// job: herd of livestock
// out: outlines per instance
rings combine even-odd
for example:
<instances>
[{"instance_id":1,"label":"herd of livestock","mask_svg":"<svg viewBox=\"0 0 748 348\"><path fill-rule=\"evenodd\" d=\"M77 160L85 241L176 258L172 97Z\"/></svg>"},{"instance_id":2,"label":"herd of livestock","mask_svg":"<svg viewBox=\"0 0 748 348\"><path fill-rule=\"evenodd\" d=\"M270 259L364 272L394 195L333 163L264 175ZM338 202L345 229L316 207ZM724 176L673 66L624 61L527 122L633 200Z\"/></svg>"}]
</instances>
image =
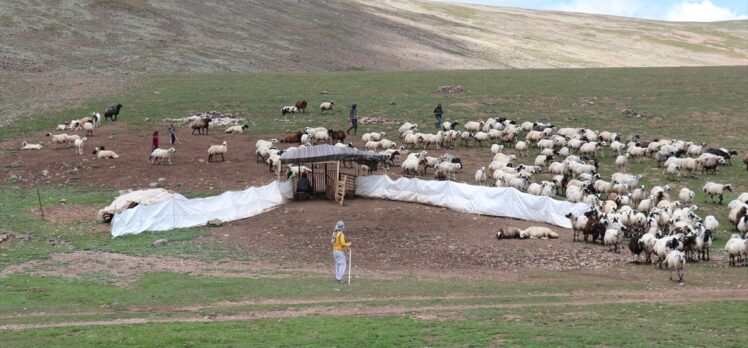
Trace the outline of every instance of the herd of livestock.
<instances>
[{"instance_id":1,"label":"herd of livestock","mask_svg":"<svg viewBox=\"0 0 748 348\"><path fill-rule=\"evenodd\" d=\"M499 187L510 187L530 194L565 198L569 201L587 203L591 208L581 216L568 215L573 227L573 239L607 245L615 252L619 252L624 238L629 238L628 247L638 261L642 253L646 261L678 271L678 279L682 280L684 263L697 260L708 261L714 233L720 224L714 216L699 217L694 192L685 186L673 193L669 185L657 186L647 189L641 182L642 176L628 172L630 161L650 161L660 167L668 178L693 177L698 173L716 176L720 166L731 165L737 151L721 148L709 148L706 144L676 139L655 139L644 142L638 134L625 137L618 133L580 128L559 128L549 123L533 122L518 123L512 120L492 117L485 120L464 122L444 122L436 133L421 132L416 123L406 122L399 127L397 140L386 139L387 132L364 133L361 138L365 150L377 151L388 158L383 167L401 166L402 175L423 177L431 169L436 180L454 179L463 168L462 158L448 153L429 157L429 149L449 149L461 146L491 149L494 158L475 172L476 184L483 185L490 181ZM284 151L322 143L332 143L338 146L353 147L345 132L324 127L308 127L280 139L258 140L255 146L257 161L267 163L271 171L279 175L282 170L280 156ZM748 265L748 193L742 193L727 204L729 228L736 230L725 246L730 265ZM58 130L84 130L90 136L103 118L98 112L88 117L59 125ZM714 203L723 204L725 192L732 192L733 185L714 180L706 183L700 190ZM66 143L81 155L87 138L75 135L48 133L53 143ZM608 179L601 174L599 163L605 156L606 149L615 160L616 171ZM151 162L170 162L174 149L156 148L151 155ZM219 155L223 159L228 150L226 141L208 148L209 162ZM190 125L194 133L207 133L211 119L196 119ZM116 120L122 106L118 104L104 110L104 119ZM98 146L94 151L98 158L118 158L117 153ZM296 105L282 108L282 113L303 111L306 107L306 101L297 101ZM540 153L529 163L520 163L532 147ZM499 233L497 237L534 237L532 233ZM227 127L225 133L244 133L248 125ZM370 173L377 170L378 163L366 163L361 168ZM22 149L39 150L43 145L23 142ZM289 176L309 168L288 166ZM334 101L322 103L321 110L332 110ZM289 143L294 145L284 149L278 147L279 143ZM748 154L742 159L748 171ZM545 173L549 180L538 180Z\"/></svg>"}]
</instances>

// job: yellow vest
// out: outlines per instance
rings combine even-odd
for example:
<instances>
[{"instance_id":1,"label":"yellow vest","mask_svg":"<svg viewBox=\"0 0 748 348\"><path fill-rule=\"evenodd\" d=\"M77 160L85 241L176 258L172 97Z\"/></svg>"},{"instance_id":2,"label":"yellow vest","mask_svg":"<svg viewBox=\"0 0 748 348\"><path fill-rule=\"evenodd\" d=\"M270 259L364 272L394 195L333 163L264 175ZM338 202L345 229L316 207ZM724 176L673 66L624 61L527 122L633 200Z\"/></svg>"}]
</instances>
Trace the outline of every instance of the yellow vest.
<instances>
[{"instance_id":1,"label":"yellow vest","mask_svg":"<svg viewBox=\"0 0 748 348\"><path fill-rule=\"evenodd\" d=\"M342 231L341 231L336 234L336 235L333 242L333 250L339 251L343 251L351 245L351 243L347 243L346 244L344 235Z\"/></svg>"}]
</instances>

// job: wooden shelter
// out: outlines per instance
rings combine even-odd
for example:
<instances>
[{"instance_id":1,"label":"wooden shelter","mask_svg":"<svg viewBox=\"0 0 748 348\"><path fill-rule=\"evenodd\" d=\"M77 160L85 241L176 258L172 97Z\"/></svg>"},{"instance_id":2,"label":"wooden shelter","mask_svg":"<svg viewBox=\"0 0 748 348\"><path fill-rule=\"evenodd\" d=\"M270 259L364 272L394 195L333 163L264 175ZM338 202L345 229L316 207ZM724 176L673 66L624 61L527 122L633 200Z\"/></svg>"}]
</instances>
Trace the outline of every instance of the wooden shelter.
<instances>
[{"instance_id":1,"label":"wooden shelter","mask_svg":"<svg viewBox=\"0 0 748 348\"><path fill-rule=\"evenodd\" d=\"M372 151L363 151L350 147L344 147L326 144L321 144L287 151L281 154L281 164L304 165L311 169L311 173L307 173L312 189L312 195L324 194L326 198L338 202L342 205L344 199L355 196L356 177L358 173L359 164L364 164L375 168L380 162L384 163L388 160L388 156L378 154ZM294 197L299 198L297 191L298 178L293 178Z\"/></svg>"}]
</instances>

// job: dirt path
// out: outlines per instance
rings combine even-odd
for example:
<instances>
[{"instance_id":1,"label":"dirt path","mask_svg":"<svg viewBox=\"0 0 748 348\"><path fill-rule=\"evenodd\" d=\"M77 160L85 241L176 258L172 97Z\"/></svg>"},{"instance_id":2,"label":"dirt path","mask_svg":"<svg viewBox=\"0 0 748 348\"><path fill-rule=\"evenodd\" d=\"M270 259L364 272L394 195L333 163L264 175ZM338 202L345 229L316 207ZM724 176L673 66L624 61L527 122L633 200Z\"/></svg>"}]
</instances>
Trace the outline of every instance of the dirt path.
<instances>
[{"instance_id":1,"label":"dirt path","mask_svg":"<svg viewBox=\"0 0 748 348\"><path fill-rule=\"evenodd\" d=\"M671 290L667 294L637 291L627 292L590 292L578 297L579 294L567 295L565 299L548 303L536 303L532 302L487 304L444 304L420 306L313 306L317 304L331 303L332 299L316 300L266 300L220 303L199 306L175 307L161 314L176 313L189 313L193 315L182 317L153 318L154 313L150 311L148 317L141 317L107 320L76 321L42 324L12 324L0 325L0 330L18 330L86 326L99 326L159 323L181 323L237 321L274 318L293 318L312 314L342 316L402 315L410 314L423 319L443 320L459 318L459 312L474 309L487 309L541 307L587 306L614 304L651 303L683 304L727 300L748 300L748 293L740 289L705 289L693 290ZM245 311L223 315L206 315L198 313L199 310L209 308L226 308L248 304L303 305L313 305L309 307L274 311ZM394 298L400 300L459 300L489 298L482 296L455 296L453 297L412 297ZM393 299L361 298L334 302L356 303L355 302ZM132 311L126 312L118 311L117 314L140 313L140 311ZM547 296L560 296L557 294L547 294Z\"/></svg>"}]
</instances>

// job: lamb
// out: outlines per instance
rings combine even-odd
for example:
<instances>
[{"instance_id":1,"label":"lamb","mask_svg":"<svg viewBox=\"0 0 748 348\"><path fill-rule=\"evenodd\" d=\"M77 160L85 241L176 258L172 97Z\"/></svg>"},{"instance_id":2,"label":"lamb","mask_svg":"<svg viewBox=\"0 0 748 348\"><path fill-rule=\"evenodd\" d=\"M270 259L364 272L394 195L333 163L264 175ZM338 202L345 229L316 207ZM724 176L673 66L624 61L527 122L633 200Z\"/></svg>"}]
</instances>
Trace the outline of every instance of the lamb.
<instances>
[{"instance_id":1,"label":"lamb","mask_svg":"<svg viewBox=\"0 0 748 348\"><path fill-rule=\"evenodd\" d=\"M545 227L533 226L521 231L520 232L520 238L523 239L531 238L532 239L555 239L559 237L557 233Z\"/></svg>"},{"instance_id":2,"label":"lamb","mask_svg":"<svg viewBox=\"0 0 748 348\"><path fill-rule=\"evenodd\" d=\"M283 106L281 109L282 116L283 115L290 114L288 113L294 114L298 112L298 108L297 108L294 106Z\"/></svg>"},{"instance_id":3,"label":"lamb","mask_svg":"<svg viewBox=\"0 0 748 348\"><path fill-rule=\"evenodd\" d=\"M684 272L686 261L686 255L682 251L674 250L668 253L665 260L666 267L671 270L669 279L673 281L672 272L676 271L678 278L678 282L682 282L684 278Z\"/></svg>"},{"instance_id":4,"label":"lamb","mask_svg":"<svg viewBox=\"0 0 748 348\"><path fill-rule=\"evenodd\" d=\"M702 189L705 194L705 203L706 201L706 195L709 195L714 204L714 196L719 196L719 204L721 205L723 201L724 190L732 192L732 188L731 184L720 184L712 182L707 182Z\"/></svg>"},{"instance_id":5,"label":"lamb","mask_svg":"<svg viewBox=\"0 0 748 348\"><path fill-rule=\"evenodd\" d=\"M299 110L303 113L304 113L307 106L307 101L305 100L297 100L294 105L295 106L297 110Z\"/></svg>"},{"instance_id":6,"label":"lamb","mask_svg":"<svg viewBox=\"0 0 748 348\"><path fill-rule=\"evenodd\" d=\"M739 263L741 259L744 266L748 266L748 240L744 239L738 234L732 234L731 238L727 242L725 245L725 250L729 257L729 265L733 266L737 266L737 261Z\"/></svg>"},{"instance_id":7,"label":"lamb","mask_svg":"<svg viewBox=\"0 0 748 348\"><path fill-rule=\"evenodd\" d=\"M224 155L227 151L227 142L223 141L221 145L211 145L208 150L208 162L212 162L213 156L215 156L220 155L222 159L222 162L225 161Z\"/></svg>"},{"instance_id":8,"label":"lamb","mask_svg":"<svg viewBox=\"0 0 748 348\"><path fill-rule=\"evenodd\" d=\"M475 176L475 180L480 184L478 185L483 186L485 183L487 179L486 170L485 172L485 167L482 167L476 171Z\"/></svg>"},{"instance_id":9,"label":"lamb","mask_svg":"<svg viewBox=\"0 0 748 348\"><path fill-rule=\"evenodd\" d=\"M521 230L519 228L511 226L504 226L499 229L499 231L496 236L498 240L503 239L507 239L520 238L520 234Z\"/></svg>"},{"instance_id":10,"label":"lamb","mask_svg":"<svg viewBox=\"0 0 748 348\"><path fill-rule=\"evenodd\" d=\"M206 136L208 133L210 122L213 120L210 118L202 118L195 120L191 125L192 131L192 135L194 135L196 130L198 131L198 135L202 134L202 131L204 128Z\"/></svg>"},{"instance_id":11,"label":"lamb","mask_svg":"<svg viewBox=\"0 0 748 348\"><path fill-rule=\"evenodd\" d=\"M484 141L489 141L490 139L489 134L481 131L477 131L479 132L474 133L473 137L474 139L474 144L477 143L479 147L480 147L484 146L482 145Z\"/></svg>"},{"instance_id":12,"label":"lamb","mask_svg":"<svg viewBox=\"0 0 748 348\"><path fill-rule=\"evenodd\" d=\"M55 130L64 130L62 131L66 130L69 123L64 123L66 124L61 124L57 125L57 126Z\"/></svg>"},{"instance_id":13,"label":"lamb","mask_svg":"<svg viewBox=\"0 0 748 348\"><path fill-rule=\"evenodd\" d=\"M334 101L330 100L332 101L326 102L322 102L320 105L320 112L322 113L325 111L332 111L335 105Z\"/></svg>"},{"instance_id":14,"label":"lamb","mask_svg":"<svg viewBox=\"0 0 748 348\"><path fill-rule=\"evenodd\" d=\"M41 144L31 144L24 141L22 144L21 150L39 150L43 147L42 146Z\"/></svg>"},{"instance_id":15,"label":"lamb","mask_svg":"<svg viewBox=\"0 0 748 348\"><path fill-rule=\"evenodd\" d=\"M154 149L152 153L151 154L151 164L155 164L156 159L157 160L159 161L159 165L163 164L163 161L166 160L168 161L169 165L172 165L171 160L171 154L175 152L175 148L171 147L173 148L167 149L162 149L158 148Z\"/></svg>"},{"instance_id":16,"label":"lamb","mask_svg":"<svg viewBox=\"0 0 748 348\"><path fill-rule=\"evenodd\" d=\"M503 145L496 144L492 144L491 147L491 153L494 154L502 152L504 147Z\"/></svg>"},{"instance_id":17,"label":"lamb","mask_svg":"<svg viewBox=\"0 0 748 348\"><path fill-rule=\"evenodd\" d=\"M362 141L365 143L369 141L381 141L384 137L387 134L384 132L375 132L371 133L364 133L362 136Z\"/></svg>"},{"instance_id":18,"label":"lamb","mask_svg":"<svg viewBox=\"0 0 748 348\"><path fill-rule=\"evenodd\" d=\"M225 130L225 133L231 134L232 133L243 133L244 129L248 129L249 126L246 124L242 125L237 125L229 127Z\"/></svg>"},{"instance_id":19,"label":"lamb","mask_svg":"<svg viewBox=\"0 0 748 348\"><path fill-rule=\"evenodd\" d=\"M425 163L425 159L421 159L416 156L410 156L415 154L410 154L401 164L402 172L404 176L408 174L413 175L421 175L421 163Z\"/></svg>"},{"instance_id":20,"label":"lamb","mask_svg":"<svg viewBox=\"0 0 748 348\"><path fill-rule=\"evenodd\" d=\"M76 139L74 142L74 144L76 155L83 155L83 147L88 138L84 137L80 139Z\"/></svg>"},{"instance_id":21,"label":"lamb","mask_svg":"<svg viewBox=\"0 0 748 348\"><path fill-rule=\"evenodd\" d=\"M123 105L122 104L118 104L116 105L107 107L104 112L104 114L105 120L111 118L112 121L116 121L119 113Z\"/></svg>"},{"instance_id":22,"label":"lamb","mask_svg":"<svg viewBox=\"0 0 748 348\"><path fill-rule=\"evenodd\" d=\"M99 147L96 147L93 152L99 159L111 159L109 158L115 159L119 157L115 152L110 150L106 150L103 146Z\"/></svg>"}]
</instances>

